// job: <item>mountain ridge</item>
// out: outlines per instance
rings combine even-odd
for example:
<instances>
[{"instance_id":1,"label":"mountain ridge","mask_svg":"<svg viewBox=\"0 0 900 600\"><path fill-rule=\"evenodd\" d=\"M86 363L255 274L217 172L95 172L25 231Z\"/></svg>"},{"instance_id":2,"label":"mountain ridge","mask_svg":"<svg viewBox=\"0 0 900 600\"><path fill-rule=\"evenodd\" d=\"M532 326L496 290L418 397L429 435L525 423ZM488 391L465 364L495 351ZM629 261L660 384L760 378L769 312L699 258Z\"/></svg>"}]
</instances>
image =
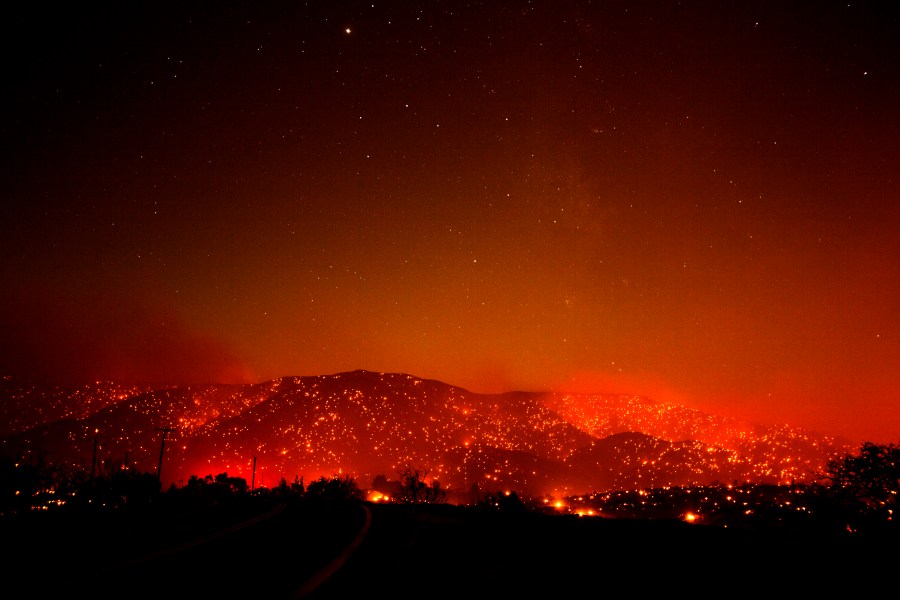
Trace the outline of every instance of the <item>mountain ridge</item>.
<instances>
[{"instance_id":1,"label":"mountain ridge","mask_svg":"<svg viewBox=\"0 0 900 600\"><path fill-rule=\"evenodd\" d=\"M18 390L15 378L3 378L0 408L7 419L0 441L3 453L84 468L97 462L104 469L128 467L155 473L163 455L161 478L165 486L183 484L189 477L223 473L247 479L253 485L272 487L280 482L340 475L353 476L364 489L377 475L395 476L406 466L417 467L459 494L475 490L510 490L533 495L579 494L589 491L732 482L782 483L813 479L830 458L853 450L848 442L791 427L752 424L638 396L623 394L574 394L516 391L488 395L405 373L381 373L362 369L324 375L288 376L254 384L134 386L104 382L69 389L30 387Z\"/></svg>"}]
</instances>

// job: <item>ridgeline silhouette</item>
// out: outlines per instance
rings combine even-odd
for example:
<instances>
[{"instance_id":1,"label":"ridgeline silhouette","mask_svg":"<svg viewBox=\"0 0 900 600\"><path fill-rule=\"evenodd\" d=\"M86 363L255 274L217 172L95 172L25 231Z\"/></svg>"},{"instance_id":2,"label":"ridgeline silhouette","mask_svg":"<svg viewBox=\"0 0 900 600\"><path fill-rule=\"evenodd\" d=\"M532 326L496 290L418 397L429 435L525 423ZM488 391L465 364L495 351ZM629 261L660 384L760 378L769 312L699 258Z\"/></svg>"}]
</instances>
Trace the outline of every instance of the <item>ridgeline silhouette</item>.
<instances>
[{"instance_id":1,"label":"ridgeline silhouette","mask_svg":"<svg viewBox=\"0 0 900 600\"><path fill-rule=\"evenodd\" d=\"M426 468L453 500L466 497L472 483L537 496L559 496L597 491L708 485L718 482L779 484L812 480L828 461L853 449L849 442L797 428L751 424L641 397L618 394L558 394L531 392L477 394L444 383L403 374L359 371L323 376L287 377L255 385L223 385L143 387L101 382L76 388L40 387L8 377L2 380L5 431L0 431L0 449L7 455L72 467L101 463L122 463L142 471L159 470L164 487L182 485L191 475L226 472L251 481L251 487L302 477L310 480L340 472L364 482L412 464Z\"/></svg>"}]
</instances>

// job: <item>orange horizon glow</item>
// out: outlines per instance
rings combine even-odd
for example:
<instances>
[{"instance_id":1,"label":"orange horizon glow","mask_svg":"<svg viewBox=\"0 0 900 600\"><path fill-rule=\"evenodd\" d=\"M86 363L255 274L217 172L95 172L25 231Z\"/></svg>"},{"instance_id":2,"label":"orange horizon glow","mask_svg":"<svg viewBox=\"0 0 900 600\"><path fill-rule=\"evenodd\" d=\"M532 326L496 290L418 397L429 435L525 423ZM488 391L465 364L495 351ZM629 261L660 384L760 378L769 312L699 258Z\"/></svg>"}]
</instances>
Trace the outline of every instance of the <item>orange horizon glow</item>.
<instances>
[{"instance_id":1,"label":"orange horizon glow","mask_svg":"<svg viewBox=\"0 0 900 600\"><path fill-rule=\"evenodd\" d=\"M278 379L365 370L434 379L478 393L533 391L638 395L720 416L797 427L861 443L900 442L900 224L897 177L900 171L899 50L891 4L717 3L628 6L578 1L564 3L388 5L330 3L313 10L304 3L206 16L186 7L137 19L123 8L72 24L23 8L10 44L22 49L8 73L6 212L0 230L0 372L60 385L96 381L165 385L262 384Z\"/></svg>"}]
</instances>

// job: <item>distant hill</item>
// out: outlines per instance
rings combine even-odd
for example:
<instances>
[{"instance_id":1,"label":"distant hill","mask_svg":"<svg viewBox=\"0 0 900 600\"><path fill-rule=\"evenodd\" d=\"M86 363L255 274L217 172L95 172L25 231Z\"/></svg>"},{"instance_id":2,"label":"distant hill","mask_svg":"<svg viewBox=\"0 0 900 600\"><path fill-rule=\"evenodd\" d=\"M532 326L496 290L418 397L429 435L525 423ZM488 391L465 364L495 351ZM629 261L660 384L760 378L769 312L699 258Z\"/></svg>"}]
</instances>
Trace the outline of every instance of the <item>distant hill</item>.
<instances>
[{"instance_id":1,"label":"distant hill","mask_svg":"<svg viewBox=\"0 0 900 600\"><path fill-rule=\"evenodd\" d=\"M478 394L438 381L403 374L357 371L326 375L282 378L259 384L144 387L101 382L75 388L44 388L8 377L2 379L0 449L4 454L81 468L115 469L125 466L156 473L161 453L163 486L221 473L244 478L254 486L274 487L281 481L348 475L366 489L378 474L393 479L406 465L420 469L454 492L513 490L528 495L567 495L598 491L732 482L783 483L813 479L831 457L856 450L849 442L785 426L771 427L715 416L643 397L618 394L559 394L536 392Z\"/></svg>"}]
</instances>

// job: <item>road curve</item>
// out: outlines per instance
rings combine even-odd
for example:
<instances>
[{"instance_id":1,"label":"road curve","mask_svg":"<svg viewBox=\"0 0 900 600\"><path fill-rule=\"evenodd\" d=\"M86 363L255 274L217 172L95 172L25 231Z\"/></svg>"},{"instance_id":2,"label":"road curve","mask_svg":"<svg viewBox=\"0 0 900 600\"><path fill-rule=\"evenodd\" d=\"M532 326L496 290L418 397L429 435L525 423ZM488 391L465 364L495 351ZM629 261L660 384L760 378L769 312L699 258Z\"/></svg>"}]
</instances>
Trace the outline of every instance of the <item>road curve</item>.
<instances>
[{"instance_id":1,"label":"road curve","mask_svg":"<svg viewBox=\"0 0 900 600\"><path fill-rule=\"evenodd\" d=\"M318 571L308 580L294 591L291 595L292 600L297 600L305 598L311 594L323 583L340 569L360 546L369 530L372 522L372 512L368 506L360 504L360 508L365 512L365 520L359 532L353 540L331 561Z\"/></svg>"},{"instance_id":2,"label":"road curve","mask_svg":"<svg viewBox=\"0 0 900 600\"><path fill-rule=\"evenodd\" d=\"M70 596L121 600L233 597L302 598L335 573L361 543L372 520L369 510L357 502L303 502L275 505L260 505L246 511L200 511L193 514L157 515L153 514L124 518L120 515L108 515L101 518L29 519L23 526L0 528L6 546L13 550L0 567L5 589L16 592L9 598L56 598Z\"/></svg>"},{"instance_id":3,"label":"road curve","mask_svg":"<svg viewBox=\"0 0 900 600\"><path fill-rule=\"evenodd\" d=\"M765 594L775 590L793 595L824 595L841 589L854 596L874 595L894 582L896 538L886 548L843 544L789 531L745 531L665 521L609 519L527 513L511 514L449 506L386 505L354 502L302 502L279 506L259 506L245 513L195 514L145 520L32 519L22 528L0 527L9 554L0 566L0 572L10 599L76 597L140 600L252 597L291 600L318 600L394 596L410 590L426 593L430 598L560 596L587 590L627 589L640 594L666 594L675 589L722 589Z\"/></svg>"}]
</instances>

